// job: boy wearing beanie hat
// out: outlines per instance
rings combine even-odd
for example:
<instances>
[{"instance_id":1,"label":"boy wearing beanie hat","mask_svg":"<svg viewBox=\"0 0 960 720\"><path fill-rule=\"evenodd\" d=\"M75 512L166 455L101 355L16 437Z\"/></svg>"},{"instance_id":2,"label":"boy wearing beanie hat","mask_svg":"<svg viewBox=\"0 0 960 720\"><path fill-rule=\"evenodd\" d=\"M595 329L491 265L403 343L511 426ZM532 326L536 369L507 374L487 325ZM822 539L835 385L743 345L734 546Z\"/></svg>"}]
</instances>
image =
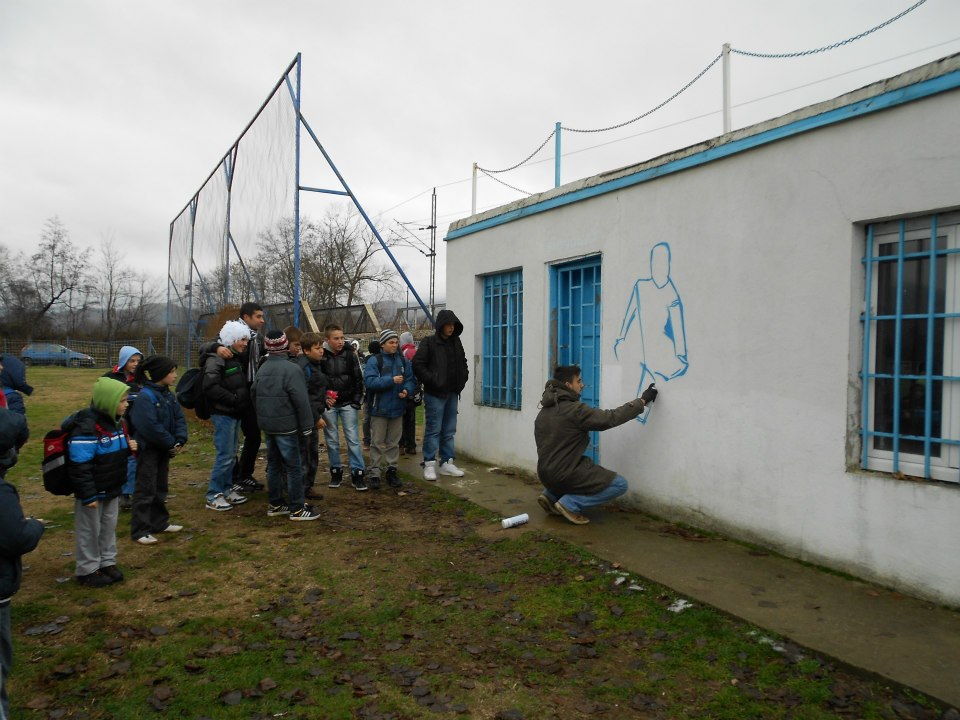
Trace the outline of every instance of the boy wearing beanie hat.
<instances>
[{"instance_id":1,"label":"boy wearing beanie hat","mask_svg":"<svg viewBox=\"0 0 960 720\"><path fill-rule=\"evenodd\" d=\"M216 511L228 511L248 500L233 485L233 474L238 449L242 418L249 408L249 390L241 357L247 349L251 334L248 325L239 321L227 321L219 333L219 343L231 351L232 356L228 360L215 353L206 355L203 365L202 388L210 413L210 419L214 427L214 442L216 454L208 485L205 508Z\"/></svg>"},{"instance_id":2,"label":"boy wearing beanie hat","mask_svg":"<svg viewBox=\"0 0 960 720\"><path fill-rule=\"evenodd\" d=\"M126 345L121 347L118 356L118 363L107 373L103 377L111 378L126 383L129 389L128 398L128 407L125 417L127 428L128 436L132 436L129 417L130 409L140 389L139 385L134 378L136 369L144 355L135 347ZM132 452L128 458L126 479L121 489L120 504L120 510L130 510L132 495L135 487L136 467L136 457Z\"/></svg>"},{"instance_id":3,"label":"boy wearing beanie hat","mask_svg":"<svg viewBox=\"0 0 960 720\"><path fill-rule=\"evenodd\" d=\"M187 425L181 408L170 388L176 381L176 365L170 358L155 355L146 358L137 368L136 377L142 388L131 413L138 450L138 464L131 522L131 538L141 544L148 545L158 542L155 533L181 531L183 526L171 524L165 502L168 490L169 460L180 452L188 439Z\"/></svg>"},{"instance_id":4,"label":"boy wearing beanie hat","mask_svg":"<svg viewBox=\"0 0 960 720\"><path fill-rule=\"evenodd\" d=\"M398 351L398 334L392 330L386 329L381 332L379 340L381 348L380 354L369 358L365 366L364 381L371 400L371 458L368 481L370 489L379 489L381 466L386 463L386 481L389 486L396 489L401 485L397 470L402 422L406 398L414 391L414 381L411 365Z\"/></svg>"},{"instance_id":5,"label":"boy wearing beanie hat","mask_svg":"<svg viewBox=\"0 0 960 720\"><path fill-rule=\"evenodd\" d=\"M101 377L95 382L90 406L67 418L60 426L70 432L67 443L69 461L67 468L73 486L75 499L75 543L76 577L79 584L97 589L123 580L123 575L116 565L116 527L118 515L118 496L125 480L130 447L122 419L127 410L129 387L124 383L111 378Z\"/></svg>"}]
</instances>

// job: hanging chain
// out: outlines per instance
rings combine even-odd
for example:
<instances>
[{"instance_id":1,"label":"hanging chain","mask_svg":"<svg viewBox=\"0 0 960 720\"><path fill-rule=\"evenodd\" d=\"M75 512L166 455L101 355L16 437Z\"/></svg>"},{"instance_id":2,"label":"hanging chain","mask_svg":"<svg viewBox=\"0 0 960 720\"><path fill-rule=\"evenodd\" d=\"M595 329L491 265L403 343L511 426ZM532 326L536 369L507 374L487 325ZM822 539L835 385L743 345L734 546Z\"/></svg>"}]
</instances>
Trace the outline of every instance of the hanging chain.
<instances>
[{"instance_id":1,"label":"hanging chain","mask_svg":"<svg viewBox=\"0 0 960 720\"><path fill-rule=\"evenodd\" d=\"M835 49L863 38L893 23L927 2L927 0L919 0L898 14L878 25L849 38L821 47L802 51L779 53L770 53L742 50L732 47L730 52L745 56L768 59L792 58L812 55Z\"/></svg>"},{"instance_id":2,"label":"hanging chain","mask_svg":"<svg viewBox=\"0 0 960 720\"><path fill-rule=\"evenodd\" d=\"M555 135L556 131L555 128L547 137L540 146L523 160L515 165L506 168L494 170L479 167L477 168L486 174L497 174L507 172L516 169L525 164L539 153Z\"/></svg>"},{"instance_id":3,"label":"hanging chain","mask_svg":"<svg viewBox=\"0 0 960 720\"><path fill-rule=\"evenodd\" d=\"M491 179L502 185L513 190L529 196L532 196L534 193L529 192L514 186L490 174L487 170L478 167L478 170Z\"/></svg>"}]
</instances>

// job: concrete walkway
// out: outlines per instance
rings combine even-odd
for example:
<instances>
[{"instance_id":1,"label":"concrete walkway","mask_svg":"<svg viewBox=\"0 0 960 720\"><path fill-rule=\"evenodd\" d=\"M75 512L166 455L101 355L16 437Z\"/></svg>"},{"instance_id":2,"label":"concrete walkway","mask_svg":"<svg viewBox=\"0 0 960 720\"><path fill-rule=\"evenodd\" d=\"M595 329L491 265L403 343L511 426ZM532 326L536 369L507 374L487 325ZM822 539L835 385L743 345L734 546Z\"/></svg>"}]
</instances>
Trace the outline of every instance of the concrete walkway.
<instances>
[{"instance_id":1,"label":"concrete walkway","mask_svg":"<svg viewBox=\"0 0 960 720\"><path fill-rule=\"evenodd\" d=\"M464 478L441 477L437 485L506 517L528 512L531 523L503 533L540 529L582 546L608 561L621 563L624 568L699 601L781 635L802 646L924 692L955 707L960 707L960 614L868 583L846 579L785 558L759 553L735 542L712 538L700 538L639 514L601 509L590 512L591 524L576 527L562 518L545 515L536 502L540 486L527 479L491 472L489 466L457 459L457 463L468 472ZM401 471L422 478L419 459L401 457Z\"/></svg>"}]
</instances>

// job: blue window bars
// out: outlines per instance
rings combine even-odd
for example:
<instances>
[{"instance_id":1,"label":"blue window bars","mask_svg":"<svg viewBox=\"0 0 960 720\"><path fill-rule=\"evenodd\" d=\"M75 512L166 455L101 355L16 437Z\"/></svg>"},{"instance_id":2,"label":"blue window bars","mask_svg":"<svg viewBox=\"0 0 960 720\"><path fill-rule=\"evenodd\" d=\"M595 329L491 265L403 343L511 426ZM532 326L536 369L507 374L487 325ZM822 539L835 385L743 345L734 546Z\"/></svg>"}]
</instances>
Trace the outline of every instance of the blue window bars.
<instances>
[{"instance_id":1,"label":"blue window bars","mask_svg":"<svg viewBox=\"0 0 960 720\"><path fill-rule=\"evenodd\" d=\"M482 404L519 410L521 406L522 376L523 281L522 272L518 270L483 277L483 327Z\"/></svg>"},{"instance_id":2,"label":"blue window bars","mask_svg":"<svg viewBox=\"0 0 960 720\"><path fill-rule=\"evenodd\" d=\"M958 242L959 212L867 225L865 269L865 310L861 317L863 324L861 463L863 468L960 483L958 460L960 453L960 246Z\"/></svg>"}]
</instances>

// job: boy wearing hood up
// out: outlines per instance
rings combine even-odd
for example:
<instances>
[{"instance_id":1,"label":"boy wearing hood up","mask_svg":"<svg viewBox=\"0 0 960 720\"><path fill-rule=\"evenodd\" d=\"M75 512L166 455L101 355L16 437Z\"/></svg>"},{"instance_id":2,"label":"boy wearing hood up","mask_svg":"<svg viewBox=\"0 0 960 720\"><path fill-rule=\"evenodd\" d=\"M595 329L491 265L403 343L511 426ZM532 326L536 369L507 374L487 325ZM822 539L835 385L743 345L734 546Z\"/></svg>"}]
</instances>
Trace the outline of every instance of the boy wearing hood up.
<instances>
[{"instance_id":1,"label":"boy wearing hood up","mask_svg":"<svg viewBox=\"0 0 960 720\"><path fill-rule=\"evenodd\" d=\"M546 384L534 430L538 456L537 474L545 489L538 499L539 506L548 514L561 515L572 523L580 525L590 522L580 511L607 502L625 493L628 487L626 479L614 472L595 464L584 453L589 443L589 432L606 430L623 424L638 416L656 399L658 392L652 384L637 398L613 410L595 408L579 401L584 386L579 365L557 367L552 378Z\"/></svg>"},{"instance_id":2,"label":"boy wearing hood up","mask_svg":"<svg viewBox=\"0 0 960 720\"><path fill-rule=\"evenodd\" d=\"M140 386L135 379L136 369L143 357L142 353L136 348L132 346L122 346L119 352L117 365L109 372L105 373L103 377L114 379L127 384L129 389L128 398L128 407L125 417L128 435L132 437L133 431L130 425L130 408L140 390ZM121 489L120 506L122 510L131 510L131 499L135 488L136 472L136 457L132 452L128 458L126 480Z\"/></svg>"},{"instance_id":3,"label":"boy wearing hood up","mask_svg":"<svg viewBox=\"0 0 960 720\"><path fill-rule=\"evenodd\" d=\"M438 473L457 477L465 475L463 471L454 464L454 438L456 430L459 396L466 384L469 376L467 362L460 338L464 326L450 309L443 309L438 313L435 324L436 333L422 341L413 360L413 370L424 389L425 428L423 441L424 479L435 482ZM439 450L439 468L436 462Z\"/></svg>"},{"instance_id":4,"label":"boy wearing hood up","mask_svg":"<svg viewBox=\"0 0 960 720\"><path fill-rule=\"evenodd\" d=\"M35 389L26 382L26 367L20 359L10 354L3 354L0 359L0 385L2 385L3 403L0 407L5 407L22 415L27 415L22 394L30 396Z\"/></svg>"},{"instance_id":5,"label":"boy wearing hood up","mask_svg":"<svg viewBox=\"0 0 960 720\"><path fill-rule=\"evenodd\" d=\"M75 540L76 578L78 583L87 587L100 588L123 580L123 575L116 565L116 527L118 515L118 497L126 476L130 445L121 420L127 409L129 387L124 383L111 378L101 377L95 382L90 406L74 414L61 424L70 433L67 443L69 457L68 470L75 496Z\"/></svg>"}]
</instances>

